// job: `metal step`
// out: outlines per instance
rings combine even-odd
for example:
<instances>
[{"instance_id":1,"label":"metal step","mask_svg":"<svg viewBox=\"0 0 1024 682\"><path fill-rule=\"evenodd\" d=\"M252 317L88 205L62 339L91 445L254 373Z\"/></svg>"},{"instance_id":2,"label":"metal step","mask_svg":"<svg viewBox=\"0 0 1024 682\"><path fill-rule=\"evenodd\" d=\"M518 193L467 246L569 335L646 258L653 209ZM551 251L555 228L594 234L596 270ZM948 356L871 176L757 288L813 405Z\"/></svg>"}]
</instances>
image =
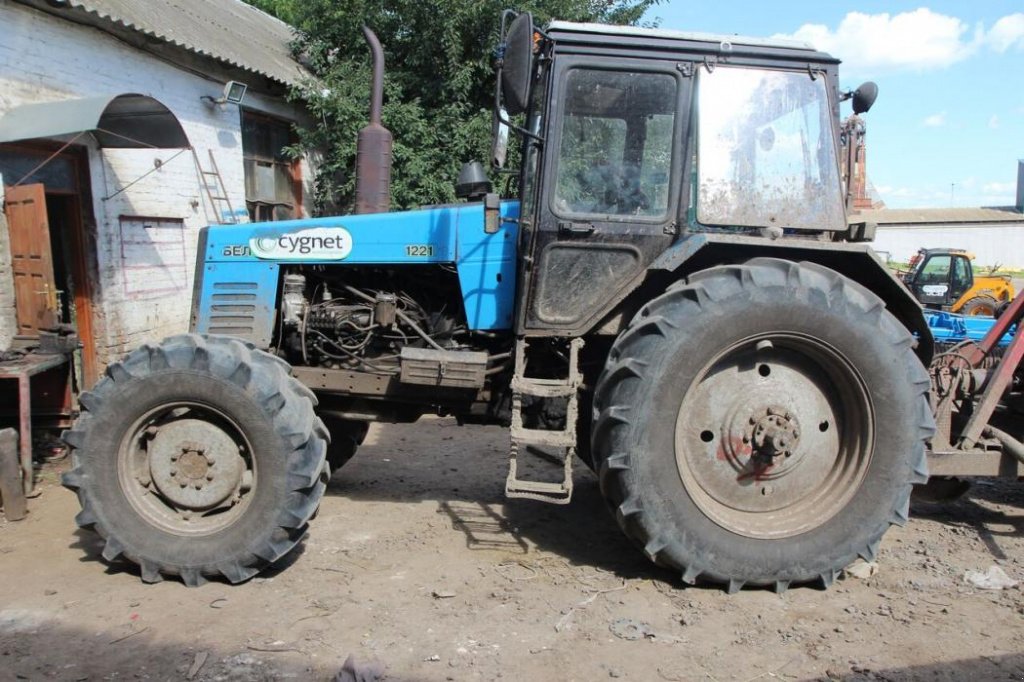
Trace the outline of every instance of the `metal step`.
<instances>
[{"instance_id":1,"label":"metal step","mask_svg":"<svg viewBox=\"0 0 1024 682\"><path fill-rule=\"evenodd\" d=\"M570 359L566 379L534 378L524 376L526 361L527 339L518 339L516 349L516 365L511 384L512 394L512 413L511 417L509 470L505 488L506 496L513 498L524 498L556 504L566 504L570 501L573 489L572 472L572 460L575 454L578 413L578 392L583 380L578 369L579 351L583 344L582 338L570 340ZM560 449L563 454L559 456L563 464L563 480L559 482L547 482L523 480L518 477L518 454L520 445L535 445ZM523 423L523 396L542 398L567 398L565 428L560 430L550 430L526 428Z\"/></svg>"},{"instance_id":2,"label":"metal step","mask_svg":"<svg viewBox=\"0 0 1024 682\"><path fill-rule=\"evenodd\" d=\"M511 383L511 388L513 392L536 397L570 397L575 395L578 389L577 384L561 380L533 379L522 377L514 376Z\"/></svg>"},{"instance_id":3,"label":"metal step","mask_svg":"<svg viewBox=\"0 0 1024 682\"><path fill-rule=\"evenodd\" d=\"M505 486L506 497L513 498L530 499L555 504L565 505L570 502L573 489L572 466L572 459L575 454L575 447L566 447L563 459L563 480L559 482L552 482L532 481L519 479L517 475L518 453L518 446L514 441L510 449L509 470Z\"/></svg>"}]
</instances>

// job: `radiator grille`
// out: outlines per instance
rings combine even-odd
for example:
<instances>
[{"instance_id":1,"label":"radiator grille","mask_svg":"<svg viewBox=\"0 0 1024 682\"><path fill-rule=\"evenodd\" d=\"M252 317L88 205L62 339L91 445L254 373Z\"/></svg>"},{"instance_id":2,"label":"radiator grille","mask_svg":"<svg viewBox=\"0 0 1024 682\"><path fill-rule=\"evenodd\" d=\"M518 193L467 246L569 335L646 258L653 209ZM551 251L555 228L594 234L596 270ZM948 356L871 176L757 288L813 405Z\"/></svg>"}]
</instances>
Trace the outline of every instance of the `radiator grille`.
<instances>
[{"instance_id":1,"label":"radiator grille","mask_svg":"<svg viewBox=\"0 0 1024 682\"><path fill-rule=\"evenodd\" d=\"M208 332L211 334L236 336L255 341L254 337L256 322L256 313L258 284L254 282L216 282L213 286Z\"/></svg>"}]
</instances>

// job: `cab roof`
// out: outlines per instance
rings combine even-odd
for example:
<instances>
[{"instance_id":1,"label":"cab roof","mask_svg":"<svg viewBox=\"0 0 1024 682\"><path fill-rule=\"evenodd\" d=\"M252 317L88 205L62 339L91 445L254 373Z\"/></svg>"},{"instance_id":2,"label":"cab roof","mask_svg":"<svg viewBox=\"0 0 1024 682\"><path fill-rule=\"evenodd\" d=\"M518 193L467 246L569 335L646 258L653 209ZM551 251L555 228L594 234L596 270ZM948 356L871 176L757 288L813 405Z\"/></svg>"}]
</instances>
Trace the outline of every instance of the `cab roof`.
<instances>
[{"instance_id":1,"label":"cab roof","mask_svg":"<svg viewBox=\"0 0 1024 682\"><path fill-rule=\"evenodd\" d=\"M607 47L683 50L689 52L712 53L721 55L770 56L803 60L810 62L839 63L838 60L825 53L820 52L806 42L781 38L766 38L613 25L559 21L552 21L545 31L556 43L597 44Z\"/></svg>"}]
</instances>

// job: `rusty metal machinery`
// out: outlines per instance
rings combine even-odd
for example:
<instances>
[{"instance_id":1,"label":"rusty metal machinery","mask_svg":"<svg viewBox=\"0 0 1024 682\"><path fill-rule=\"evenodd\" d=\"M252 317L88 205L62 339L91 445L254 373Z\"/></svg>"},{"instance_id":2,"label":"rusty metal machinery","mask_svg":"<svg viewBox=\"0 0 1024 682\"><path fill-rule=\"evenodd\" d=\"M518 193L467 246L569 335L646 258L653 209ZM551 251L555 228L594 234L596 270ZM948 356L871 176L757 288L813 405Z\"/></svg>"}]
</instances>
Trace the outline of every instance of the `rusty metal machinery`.
<instances>
[{"instance_id":1,"label":"rusty metal machinery","mask_svg":"<svg viewBox=\"0 0 1024 682\"><path fill-rule=\"evenodd\" d=\"M1024 465L1024 444L1014 435L993 423L1004 416L999 408L1005 397L1015 392L1024 350L1024 326L1018 324L1024 315L1024 297L1018 297L995 322L981 341L964 341L936 355L930 367L932 384L931 401L937 429L931 443L930 468L933 475L978 475L1019 476ZM1001 341L1016 325L1016 329L1007 348L1001 348Z\"/></svg>"}]
</instances>

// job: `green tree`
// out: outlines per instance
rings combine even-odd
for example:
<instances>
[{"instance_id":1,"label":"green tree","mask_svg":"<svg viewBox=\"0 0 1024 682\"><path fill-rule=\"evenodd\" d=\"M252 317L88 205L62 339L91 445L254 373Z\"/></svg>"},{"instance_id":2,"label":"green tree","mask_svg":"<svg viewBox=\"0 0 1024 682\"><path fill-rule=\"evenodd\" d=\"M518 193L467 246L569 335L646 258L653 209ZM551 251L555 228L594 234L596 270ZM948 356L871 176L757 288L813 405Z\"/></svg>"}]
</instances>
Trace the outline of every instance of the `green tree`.
<instances>
[{"instance_id":1,"label":"green tree","mask_svg":"<svg viewBox=\"0 0 1024 682\"><path fill-rule=\"evenodd\" d=\"M258 0L251 3L293 24L299 31L293 48L318 81L293 91L292 97L305 101L316 124L299 130L300 143L294 151L318 150L322 152L316 180L316 203L319 210L349 212L354 204L356 133L367 123L370 81L370 58L360 27L365 24L376 32L384 46L386 63L383 120L394 136L392 207L399 208L453 201L453 184L463 161L488 158L493 100L493 50L497 42L501 14L508 0ZM552 19L637 25L646 11L661 0L535 0L521 4L520 9L532 12L538 25Z\"/></svg>"}]
</instances>

